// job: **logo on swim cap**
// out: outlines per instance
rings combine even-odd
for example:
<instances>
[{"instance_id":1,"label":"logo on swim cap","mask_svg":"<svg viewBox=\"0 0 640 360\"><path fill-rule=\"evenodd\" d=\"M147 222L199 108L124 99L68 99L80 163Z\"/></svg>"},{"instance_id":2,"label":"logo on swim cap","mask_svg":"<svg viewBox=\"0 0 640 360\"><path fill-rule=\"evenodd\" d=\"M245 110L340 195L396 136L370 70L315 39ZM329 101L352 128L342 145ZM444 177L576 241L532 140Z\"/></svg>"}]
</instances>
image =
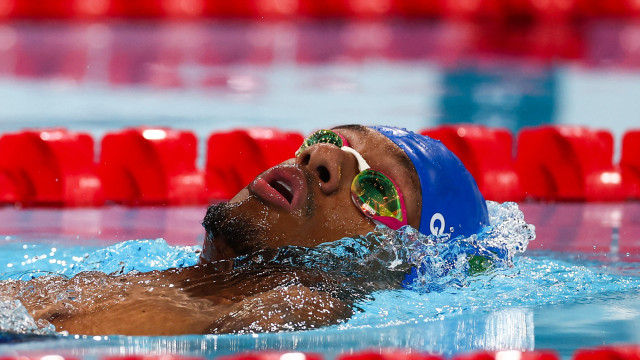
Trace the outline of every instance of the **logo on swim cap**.
<instances>
[{"instance_id":1,"label":"logo on swim cap","mask_svg":"<svg viewBox=\"0 0 640 360\"><path fill-rule=\"evenodd\" d=\"M431 217L430 226L430 230L432 234L436 236L441 235L443 234L445 227L445 220L442 214L438 213L436 213ZM439 226L436 226L436 222L439 222Z\"/></svg>"}]
</instances>

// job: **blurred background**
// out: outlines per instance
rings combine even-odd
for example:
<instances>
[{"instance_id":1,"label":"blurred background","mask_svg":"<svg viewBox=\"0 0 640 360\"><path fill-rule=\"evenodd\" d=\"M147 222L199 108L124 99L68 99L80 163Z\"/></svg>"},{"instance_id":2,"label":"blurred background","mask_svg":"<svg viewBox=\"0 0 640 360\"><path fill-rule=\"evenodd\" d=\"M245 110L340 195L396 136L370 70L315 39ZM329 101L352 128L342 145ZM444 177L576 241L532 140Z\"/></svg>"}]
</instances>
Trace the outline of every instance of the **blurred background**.
<instances>
[{"instance_id":1,"label":"blurred background","mask_svg":"<svg viewBox=\"0 0 640 360\"><path fill-rule=\"evenodd\" d=\"M269 126L304 132L341 123L383 123L403 126L414 130L450 123L473 123L503 127L515 132L525 126L545 124L578 124L611 130L617 147L625 130L640 125L640 1L625 0L233 0L0 0L0 131L7 132L33 127L63 126L78 131L88 131L96 137L127 126L148 125L190 129L202 137L214 130L246 126Z\"/></svg>"}]
</instances>

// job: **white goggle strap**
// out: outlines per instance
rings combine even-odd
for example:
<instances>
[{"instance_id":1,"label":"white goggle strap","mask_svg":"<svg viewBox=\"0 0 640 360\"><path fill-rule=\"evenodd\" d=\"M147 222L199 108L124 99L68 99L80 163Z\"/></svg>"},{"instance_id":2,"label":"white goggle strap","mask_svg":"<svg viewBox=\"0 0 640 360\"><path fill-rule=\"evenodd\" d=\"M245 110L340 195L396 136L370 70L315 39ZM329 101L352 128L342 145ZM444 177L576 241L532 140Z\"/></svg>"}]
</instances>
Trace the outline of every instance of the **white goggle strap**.
<instances>
[{"instance_id":1,"label":"white goggle strap","mask_svg":"<svg viewBox=\"0 0 640 360\"><path fill-rule=\"evenodd\" d=\"M354 155L358 163L358 168L360 173L361 172L370 168L369 164L368 164L362 156L354 149L350 147L346 146L342 146L340 150L350 153Z\"/></svg>"}]
</instances>

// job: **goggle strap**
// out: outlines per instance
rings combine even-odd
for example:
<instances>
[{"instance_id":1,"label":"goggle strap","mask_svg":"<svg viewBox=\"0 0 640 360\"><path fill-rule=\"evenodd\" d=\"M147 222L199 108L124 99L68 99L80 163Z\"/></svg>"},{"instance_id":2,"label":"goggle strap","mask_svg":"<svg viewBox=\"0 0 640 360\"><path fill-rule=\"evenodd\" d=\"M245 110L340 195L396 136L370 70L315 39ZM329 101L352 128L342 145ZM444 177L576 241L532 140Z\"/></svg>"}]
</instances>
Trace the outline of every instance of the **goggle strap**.
<instances>
[{"instance_id":1,"label":"goggle strap","mask_svg":"<svg viewBox=\"0 0 640 360\"><path fill-rule=\"evenodd\" d=\"M336 133L332 131L335 134L342 140L342 146L346 146L348 147L350 146L348 142L344 136L340 135L342 134Z\"/></svg>"},{"instance_id":2,"label":"goggle strap","mask_svg":"<svg viewBox=\"0 0 640 360\"><path fill-rule=\"evenodd\" d=\"M369 164L366 161L356 150L350 147L346 146L342 146L340 150L350 153L355 156L356 159L358 163L358 167L360 173L361 172L370 168Z\"/></svg>"}]
</instances>

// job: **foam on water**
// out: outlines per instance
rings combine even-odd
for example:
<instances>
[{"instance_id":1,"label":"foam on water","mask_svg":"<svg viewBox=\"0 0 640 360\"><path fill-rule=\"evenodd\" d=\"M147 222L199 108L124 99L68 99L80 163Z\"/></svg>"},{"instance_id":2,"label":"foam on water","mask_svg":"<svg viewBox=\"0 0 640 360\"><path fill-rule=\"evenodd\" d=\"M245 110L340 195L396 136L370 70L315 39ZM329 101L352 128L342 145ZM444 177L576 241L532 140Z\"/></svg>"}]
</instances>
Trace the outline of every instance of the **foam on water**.
<instances>
[{"instance_id":1,"label":"foam on water","mask_svg":"<svg viewBox=\"0 0 640 360\"><path fill-rule=\"evenodd\" d=\"M640 278L608 273L597 267L589 267L552 258L515 256L525 251L530 241L535 239L534 227L524 221L523 214L514 203L499 204L488 202L491 225L478 234L467 238L425 236L408 227L395 232L383 227L366 236L347 238L324 244L312 249L293 247L237 258L235 267L251 266L268 262L313 267L348 275L356 275L363 272L392 273L415 269L416 277L406 287L375 292L357 304L358 311L351 319L330 328L337 330L377 327L438 321L471 313L491 313L497 310L520 309L552 304L576 302L606 296L612 293L629 291L640 287ZM174 247L160 239L127 241L106 248L53 246L45 244L26 245L11 243L5 244L0 259L0 279L14 279L25 280L41 275L54 273L70 277L82 272L95 270L113 274L191 266L197 263L200 249L196 247ZM44 323L36 323L19 303L11 299L0 301L0 333L53 334L52 326Z\"/></svg>"}]
</instances>

